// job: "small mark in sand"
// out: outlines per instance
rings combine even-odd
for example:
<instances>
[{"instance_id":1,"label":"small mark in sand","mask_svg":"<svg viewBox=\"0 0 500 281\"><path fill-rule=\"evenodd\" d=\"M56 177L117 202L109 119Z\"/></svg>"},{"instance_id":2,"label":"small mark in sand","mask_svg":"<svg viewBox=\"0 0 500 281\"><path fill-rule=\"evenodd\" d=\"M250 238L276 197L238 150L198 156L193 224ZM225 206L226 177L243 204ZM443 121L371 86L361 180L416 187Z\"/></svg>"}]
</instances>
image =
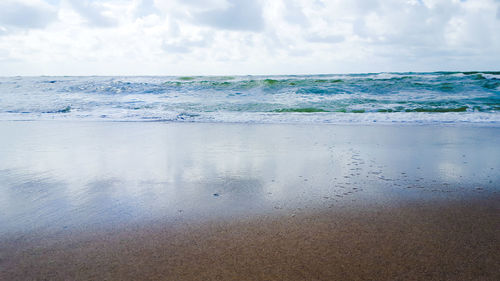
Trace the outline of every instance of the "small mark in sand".
<instances>
[{"instance_id":1,"label":"small mark in sand","mask_svg":"<svg viewBox=\"0 0 500 281\"><path fill-rule=\"evenodd\" d=\"M214 193L213 196L215 197L219 197L221 195L218 193Z\"/></svg>"}]
</instances>

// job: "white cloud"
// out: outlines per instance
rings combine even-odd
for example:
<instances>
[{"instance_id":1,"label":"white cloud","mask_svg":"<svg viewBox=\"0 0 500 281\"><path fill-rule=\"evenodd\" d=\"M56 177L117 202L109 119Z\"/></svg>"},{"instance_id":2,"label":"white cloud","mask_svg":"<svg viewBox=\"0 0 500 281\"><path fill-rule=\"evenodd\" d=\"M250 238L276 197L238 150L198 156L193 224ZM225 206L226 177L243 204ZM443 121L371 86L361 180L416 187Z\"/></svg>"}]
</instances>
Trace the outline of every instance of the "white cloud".
<instances>
[{"instance_id":1,"label":"white cloud","mask_svg":"<svg viewBox=\"0 0 500 281\"><path fill-rule=\"evenodd\" d=\"M92 26L103 27L110 27L117 24L117 20L105 14L110 10L105 4L105 2L94 1L90 0L67 0L68 2L79 15L84 18L86 23Z\"/></svg>"},{"instance_id":2,"label":"white cloud","mask_svg":"<svg viewBox=\"0 0 500 281\"><path fill-rule=\"evenodd\" d=\"M0 75L31 74L85 75L92 74L253 74L411 71L497 69L500 64L500 1L494 0L383 0L355 0L351 1L333 0L259 0L173 0L169 1L149 0L81 0L5 0L0 3Z\"/></svg>"}]
</instances>

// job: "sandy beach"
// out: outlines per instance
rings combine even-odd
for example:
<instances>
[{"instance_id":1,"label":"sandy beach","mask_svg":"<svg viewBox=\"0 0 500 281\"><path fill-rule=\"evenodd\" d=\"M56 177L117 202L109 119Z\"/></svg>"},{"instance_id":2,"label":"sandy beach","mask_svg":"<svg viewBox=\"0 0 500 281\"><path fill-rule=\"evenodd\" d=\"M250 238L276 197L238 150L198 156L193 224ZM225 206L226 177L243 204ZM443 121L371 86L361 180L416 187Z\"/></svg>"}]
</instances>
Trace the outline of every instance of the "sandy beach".
<instances>
[{"instance_id":1,"label":"sandy beach","mask_svg":"<svg viewBox=\"0 0 500 281\"><path fill-rule=\"evenodd\" d=\"M202 124L123 122L38 122L0 122L3 137L0 141L0 278L6 280L499 280L500 178L500 129L492 126L373 125Z\"/></svg>"},{"instance_id":2,"label":"sandy beach","mask_svg":"<svg viewBox=\"0 0 500 281\"><path fill-rule=\"evenodd\" d=\"M375 1L171 0L0 0L0 281L191 280L340 281L500 281L500 0L437 0Z\"/></svg>"}]
</instances>

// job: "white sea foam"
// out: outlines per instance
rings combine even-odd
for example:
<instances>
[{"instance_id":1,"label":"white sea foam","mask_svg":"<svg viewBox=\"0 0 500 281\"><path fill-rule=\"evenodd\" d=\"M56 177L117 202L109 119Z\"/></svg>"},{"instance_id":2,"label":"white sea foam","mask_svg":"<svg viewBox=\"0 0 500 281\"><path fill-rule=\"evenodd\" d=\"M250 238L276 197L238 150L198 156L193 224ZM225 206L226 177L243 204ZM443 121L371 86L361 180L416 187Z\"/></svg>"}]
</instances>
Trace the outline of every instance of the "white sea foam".
<instances>
[{"instance_id":1,"label":"white sea foam","mask_svg":"<svg viewBox=\"0 0 500 281\"><path fill-rule=\"evenodd\" d=\"M335 75L287 76L191 77L24 77L0 78L0 120L77 120L110 121L157 121L190 122L337 123L500 123L500 83L497 72L486 73L440 73L394 73Z\"/></svg>"}]
</instances>

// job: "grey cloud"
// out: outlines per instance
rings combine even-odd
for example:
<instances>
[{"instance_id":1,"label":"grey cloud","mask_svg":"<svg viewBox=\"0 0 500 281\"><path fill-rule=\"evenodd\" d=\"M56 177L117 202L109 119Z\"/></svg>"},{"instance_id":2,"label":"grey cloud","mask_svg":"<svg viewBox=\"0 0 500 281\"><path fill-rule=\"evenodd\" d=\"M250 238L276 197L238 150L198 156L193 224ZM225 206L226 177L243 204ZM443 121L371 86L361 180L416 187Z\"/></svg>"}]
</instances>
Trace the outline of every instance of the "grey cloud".
<instances>
[{"instance_id":1,"label":"grey cloud","mask_svg":"<svg viewBox=\"0 0 500 281\"><path fill-rule=\"evenodd\" d=\"M59 5L59 4L61 0L43 0L46 2L51 5Z\"/></svg>"},{"instance_id":2,"label":"grey cloud","mask_svg":"<svg viewBox=\"0 0 500 281\"><path fill-rule=\"evenodd\" d=\"M8 50L0 49L0 61L1 61L5 60L9 58L10 54Z\"/></svg>"},{"instance_id":3,"label":"grey cloud","mask_svg":"<svg viewBox=\"0 0 500 281\"><path fill-rule=\"evenodd\" d=\"M366 13L370 12L379 8L380 6L379 0L364 0L362 1L354 1L353 4L357 9L358 11L362 13Z\"/></svg>"},{"instance_id":4,"label":"grey cloud","mask_svg":"<svg viewBox=\"0 0 500 281\"><path fill-rule=\"evenodd\" d=\"M49 24L57 19L57 11L49 6L35 6L29 5L22 3L18 3L10 1L2 1L0 4L0 26L10 27L17 28L43 28Z\"/></svg>"},{"instance_id":5,"label":"grey cloud","mask_svg":"<svg viewBox=\"0 0 500 281\"><path fill-rule=\"evenodd\" d=\"M306 56L311 53L311 51L306 49L291 49L293 50L289 50L288 54L295 57L302 57Z\"/></svg>"},{"instance_id":6,"label":"grey cloud","mask_svg":"<svg viewBox=\"0 0 500 281\"><path fill-rule=\"evenodd\" d=\"M202 0L182 0L181 3L184 4L192 5L197 6L203 6L207 5L207 1L209 5L214 3L209 3L212 1Z\"/></svg>"},{"instance_id":7,"label":"grey cloud","mask_svg":"<svg viewBox=\"0 0 500 281\"><path fill-rule=\"evenodd\" d=\"M158 12L154 4L154 0L142 0L136 9L135 14L138 17L142 17L147 16L152 14L156 14Z\"/></svg>"},{"instance_id":8,"label":"grey cloud","mask_svg":"<svg viewBox=\"0 0 500 281\"><path fill-rule=\"evenodd\" d=\"M314 3L314 5L320 8L324 8L326 7L324 2L321 0L316 0L312 3Z\"/></svg>"},{"instance_id":9,"label":"grey cloud","mask_svg":"<svg viewBox=\"0 0 500 281\"><path fill-rule=\"evenodd\" d=\"M366 25L364 19L360 18L357 18L353 23L353 33L361 37L369 37L370 34L369 33Z\"/></svg>"},{"instance_id":10,"label":"grey cloud","mask_svg":"<svg viewBox=\"0 0 500 281\"><path fill-rule=\"evenodd\" d=\"M200 13L197 16L197 21L203 24L206 24L217 28L229 30L254 31L261 31L264 26L264 20L262 16L262 9L256 0L229 0L229 8L213 10Z\"/></svg>"},{"instance_id":11,"label":"grey cloud","mask_svg":"<svg viewBox=\"0 0 500 281\"><path fill-rule=\"evenodd\" d=\"M305 39L310 42L319 43L328 43L332 44L335 43L339 43L345 40L345 37L340 35L330 35L326 36L314 35L310 35L305 38Z\"/></svg>"},{"instance_id":12,"label":"grey cloud","mask_svg":"<svg viewBox=\"0 0 500 281\"><path fill-rule=\"evenodd\" d=\"M103 15L98 7L94 4L92 0L71 0L69 1L76 12L86 19L89 25L99 27L108 27L116 25L116 21L113 19Z\"/></svg>"},{"instance_id":13,"label":"grey cloud","mask_svg":"<svg viewBox=\"0 0 500 281\"><path fill-rule=\"evenodd\" d=\"M301 7L296 5L295 3L291 2L286 8L284 16L285 20L293 24L306 25L310 24L309 23L308 19L302 11Z\"/></svg>"},{"instance_id":14,"label":"grey cloud","mask_svg":"<svg viewBox=\"0 0 500 281\"><path fill-rule=\"evenodd\" d=\"M165 51L168 53L187 53L191 52L191 48L180 43L164 43L162 47L164 51Z\"/></svg>"},{"instance_id":15,"label":"grey cloud","mask_svg":"<svg viewBox=\"0 0 500 281\"><path fill-rule=\"evenodd\" d=\"M169 35L173 37L178 37L180 34L180 28L178 23L176 22L178 21L171 20L169 21L169 25L168 32L169 30Z\"/></svg>"}]
</instances>

